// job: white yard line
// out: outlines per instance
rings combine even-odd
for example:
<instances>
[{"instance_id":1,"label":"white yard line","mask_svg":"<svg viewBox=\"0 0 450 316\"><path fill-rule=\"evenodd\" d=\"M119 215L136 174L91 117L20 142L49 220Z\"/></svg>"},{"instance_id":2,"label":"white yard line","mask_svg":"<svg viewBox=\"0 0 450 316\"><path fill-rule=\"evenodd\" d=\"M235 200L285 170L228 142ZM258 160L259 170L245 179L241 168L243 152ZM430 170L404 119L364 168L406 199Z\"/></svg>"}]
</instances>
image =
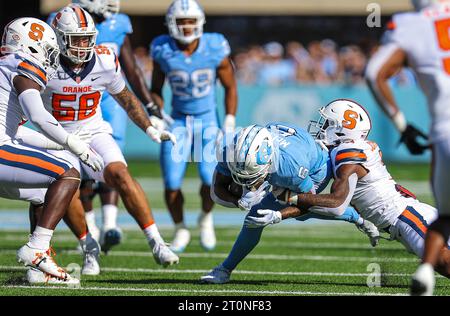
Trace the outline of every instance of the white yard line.
<instances>
[{"instance_id":1,"label":"white yard line","mask_svg":"<svg viewBox=\"0 0 450 316\"><path fill-rule=\"evenodd\" d=\"M61 290L80 290L103 291L135 292L139 292L162 293L166 292L183 293L209 294L214 293L237 294L251 294L280 295L316 295L337 296L341 295L354 296L408 296L404 293L380 293L370 292L366 293L356 292L320 292L298 291L280 291L236 290L217 290L213 289L203 290L188 289L184 290L183 289L165 288L152 289L148 288L132 288L124 287L126 288L108 287L84 287L78 288L46 286L29 286L11 285L9 286L1 286L0 288L19 289L43 289L48 290L52 289Z\"/></svg>"}]
</instances>

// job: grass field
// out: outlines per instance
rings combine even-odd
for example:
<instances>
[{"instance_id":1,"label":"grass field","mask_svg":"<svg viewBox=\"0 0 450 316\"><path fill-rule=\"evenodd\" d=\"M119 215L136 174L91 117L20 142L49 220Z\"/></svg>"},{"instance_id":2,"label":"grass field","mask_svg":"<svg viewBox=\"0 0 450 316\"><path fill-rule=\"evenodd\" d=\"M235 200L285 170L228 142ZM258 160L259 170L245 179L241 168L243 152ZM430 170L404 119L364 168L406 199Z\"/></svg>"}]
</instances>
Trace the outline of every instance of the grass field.
<instances>
[{"instance_id":1,"label":"grass field","mask_svg":"<svg viewBox=\"0 0 450 316\"><path fill-rule=\"evenodd\" d=\"M205 285L199 283L199 278L223 260L230 250L239 231L239 226L225 226L217 222L218 246L213 252L204 252L199 245L197 228L193 228L193 238L185 253L180 256L180 264L164 269L156 264L141 232L135 230L125 231L125 241L108 255L101 258L102 272L100 276L82 276L80 289L45 287L29 287L23 280L25 269L15 261L15 252L27 239L27 231L0 230L0 295L90 295L149 295L182 296L224 295L228 296L317 295L408 295L410 276L416 269L418 261L414 256L406 252L400 243L382 240L376 249L370 246L367 238L351 224L334 222L300 223L292 221L267 228L257 248L241 263L233 274L230 283L223 285ZM81 266L82 259L75 249L77 242L67 230L56 231L53 241L58 254L56 260L62 266L67 267L71 262ZM428 177L429 167L422 165L389 165L395 179L426 184ZM145 178L158 176L157 166L133 162L130 166L133 175ZM155 208L165 208L161 196L161 188L144 187ZM436 295L450 295L450 282L446 279L437 277ZM191 210L198 208L197 187L186 194L187 208ZM1 207L23 212L27 204L16 203L4 204L5 200L0 200ZM173 231L169 226L160 230L166 240L170 241ZM189 168L188 177L195 177L195 169ZM431 196L425 192L421 198L432 201ZM217 212L225 212L224 208L218 208Z\"/></svg>"}]
</instances>

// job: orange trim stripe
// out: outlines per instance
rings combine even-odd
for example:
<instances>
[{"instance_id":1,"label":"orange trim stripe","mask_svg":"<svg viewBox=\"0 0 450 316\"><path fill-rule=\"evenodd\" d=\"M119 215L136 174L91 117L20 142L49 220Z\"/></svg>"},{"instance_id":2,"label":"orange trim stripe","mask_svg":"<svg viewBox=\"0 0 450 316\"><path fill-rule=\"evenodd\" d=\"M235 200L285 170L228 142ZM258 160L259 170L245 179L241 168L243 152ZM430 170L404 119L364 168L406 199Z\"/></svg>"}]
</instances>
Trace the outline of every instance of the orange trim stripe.
<instances>
[{"instance_id":1,"label":"orange trim stripe","mask_svg":"<svg viewBox=\"0 0 450 316\"><path fill-rule=\"evenodd\" d=\"M82 8L80 8L76 6L71 7L73 8L80 22L80 27L87 27L87 21L85 16L81 9Z\"/></svg>"},{"instance_id":2,"label":"orange trim stripe","mask_svg":"<svg viewBox=\"0 0 450 316\"><path fill-rule=\"evenodd\" d=\"M0 149L0 157L6 160L23 163L36 166L41 168L44 169L51 171L60 175L64 173L65 172L64 168L58 166L46 161L42 160L38 158L22 155L14 154Z\"/></svg>"},{"instance_id":3,"label":"orange trim stripe","mask_svg":"<svg viewBox=\"0 0 450 316\"><path fill-rule=\"evenodd\" d=\"M154 224L155 222L156 221L152 220L151 221L142 226L141 227L142 230L144 230Z\"/></svg>"},{"instance_id":4,"label":"orange trim stripe","mask_svg":"<svg viewBox=\"0 0 450 316\"><path fill-rule=\"evenodd\" d=\"M358 158L367 159L367 157L364 153L356 152L348 152L346 153L338 154L336 157L336 161L338 161L347 158Z\"/></svg>"},{"instance_id":5,"label":"orange trim stripe","mask_svg":"<svg viewBox=\"0 0 450 316\"><path fill-rule=\"evenodd\" d=\"M394 30L396 28L396 24L395 22L391 20L391 21L388 22L386 27L387 27L388 30Z\"/></svg>"},{"instance_id":6,"label":"orange trim stripe","mask_svg":"<svg viewBox=\"0 0 450 316\"><path fill-rule=\"evenodd\" d=\"M38 76L44 83L47 82L46 76L44 72L38 68L30 64L25 62L21 62L19 65L19 66L24 68L32 72Z\"/></svg>"},{"instance_id":7,"label":"orange trim stripe","mask_svg":"<svg viewBox=\"0 0 450 316\"><path fill-rule=\"evenodd\" d=\"M410 210L406 210L401 214L405 217L411 221L412 221L425 235L427 231L427 227L425 226L424 225L420 219L409 211Z\"/></svg>"}]
</instances>

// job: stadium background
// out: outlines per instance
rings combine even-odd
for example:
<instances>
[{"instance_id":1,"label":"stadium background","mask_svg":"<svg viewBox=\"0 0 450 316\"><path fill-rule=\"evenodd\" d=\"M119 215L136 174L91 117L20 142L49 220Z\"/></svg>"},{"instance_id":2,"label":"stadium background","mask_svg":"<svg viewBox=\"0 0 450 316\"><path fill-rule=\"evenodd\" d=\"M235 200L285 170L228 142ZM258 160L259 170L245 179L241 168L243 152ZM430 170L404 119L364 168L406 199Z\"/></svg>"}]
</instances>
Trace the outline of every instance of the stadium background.
<instances>
[{"instance_id":1,"label":"stadium background","mask_svg":"<svg viewBox=\"0 0 450 316\"><path fill-rule=\"evenodd\" d=\"M335 1L324 0L320 1L271 0L255 1L228 1L204 0L200 2L205 9L207 20L205 32L222 32L229 41L232 49L232 57L237 69L239 99L236 125L243 126L253 123L263 124L272 121L283 121L293 123L306 128L309 120L317 118L317 109L335 98L352 98L367 107L373 121L373 128L370 138L378 143L383 150L384 160L402 162L428 162L431 155L411 156L403 145L398 146L398 136L392 125L377 107L363 79L364 66L380 40L385 25L392 13L411 9L410 0L377 1L381 9L380 25L368 28L366 21L370 12L366 7L373 1L359 0L343 0L337 7ZM146 81L150 85L152 62L148 55L149 44L154 37L167 32L164 21L164 14L171 0L151 1L128 0L121 3L121 11L130 15L134 30L131 40L137 57L146 77ZM426 131L429 123L424 97L417 87L413 74L406 69L391 81L400 105L405 112L407 118ZM70 2L66 0L19 1L14 1L15 7L6 9L6 2L1 2L1 29L12 18L29 14L45 19L49 13ZM128 159L158 159L159 146L151 141L133 124L129 122L127 132L127 144L124 152ZM222 122L223 112L223 91L218 83L217 88L218 114ZM166 99L170 101L170 90L166 85L164 93ZM166 109L170 113L170 102L166 101Z\"/></svg>"}]
</instances>

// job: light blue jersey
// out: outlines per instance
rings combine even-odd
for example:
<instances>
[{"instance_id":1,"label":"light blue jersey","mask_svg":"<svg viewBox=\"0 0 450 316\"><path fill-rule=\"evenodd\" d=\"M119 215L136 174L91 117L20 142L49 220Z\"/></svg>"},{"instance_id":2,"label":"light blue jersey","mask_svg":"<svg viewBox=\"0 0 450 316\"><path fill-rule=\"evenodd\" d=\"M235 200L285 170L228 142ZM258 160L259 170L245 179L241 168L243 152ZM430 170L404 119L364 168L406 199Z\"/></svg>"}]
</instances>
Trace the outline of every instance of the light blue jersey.
<instances>
[{"instance_id":1,"label":"light blue jersey","mask_svg":"<svg viewBox=\"0 0 450 316\"><path fill-rule=\"evenodd\" d=\"M96 41L96 45L103 45L112 49L118 57L120 54L121 48L127 35L132 33L133 31L130 19L126 14L118 13L105 20L95 25L98 32ZM127 114L125 111L115 100L109 93L105 91L102 96L101 103L101 107L103 119L112 125L113 132L113 136L120 148L123 150L125 143L125 139L127 120ZM51 22L56 14L55 12L50 14L46 22L51 25Z\"/></svg>"},{"instance_id":2,"label":"light blue jersey","mask_svg":"<svg viewBox=\"0 0 450 316\"><path fill-rule=\"evenodd\" d=\"M277 149L272 170L272 171L266 179L272 186L286 188L294 192L301 193L305 193L313 191L317 193L324 189L332 176L330 161L328 152L320 147L306 130L293 125L277 123L270 123L265 126L272 132ZM225 176L232 176L224 158L223 162L219 162L215 169Z\"/></svg>"},{"instance_id":3,"label":"light blue jersey","mask_svg":"<svg viewBox=\"0 0 450 316\"><path fill-rule=\"evenodd\" d=\"M216 33L204 33L199 40L199 44L194 53L190 56L186 56L178 47L175 40L167 35L163 35L156 38L152 41L150 49L153 60L159 64L163 72L165 73L172 90L172 106L173 112L188 115L199 115L216 109L215 91L216 71L221 62L230 55L230 48L228 42L222 34Z\"/></svg>"}]
</instances>

